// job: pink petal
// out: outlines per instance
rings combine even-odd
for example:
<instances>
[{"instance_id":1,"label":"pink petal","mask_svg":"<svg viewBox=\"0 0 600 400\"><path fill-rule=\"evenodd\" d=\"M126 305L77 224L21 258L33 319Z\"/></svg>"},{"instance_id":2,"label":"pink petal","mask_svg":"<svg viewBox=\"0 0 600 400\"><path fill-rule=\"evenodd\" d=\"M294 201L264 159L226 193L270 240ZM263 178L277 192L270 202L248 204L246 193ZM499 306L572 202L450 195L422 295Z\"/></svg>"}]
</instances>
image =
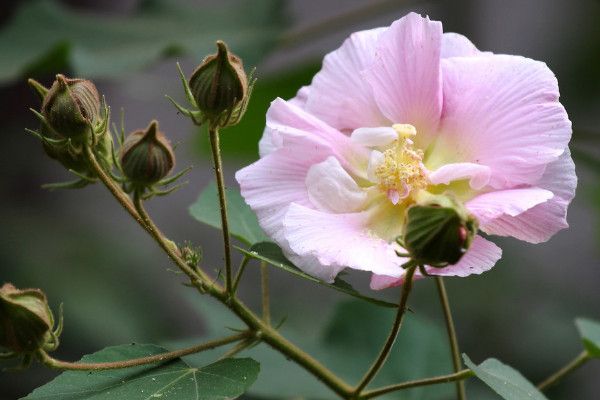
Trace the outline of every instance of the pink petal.
<instances>
[{"instance_id":1,"label":"pink petal","mask_svg":"<svg viewBox=\"0 0 600 400\"><path fill-rule=\"evenodd\" d=\"M414 125L418 132L416 139L418 145L424 149L438 124L442 108L442 92L440 58L442 42L442 26L440 22L428 20L415 13L411 13L392 24L390 28L381 34L377 47L376 57L372 66L365 71L365 76L372 88L376 101L384 115L394 123L408 123Z\"/></svg>"},{"instance_id":2,"label":"pink petal","mask_svg":"<svg viewBox=\"0 0 600 400\"><path fill-rule=\"evenodd\" d=\"M430 182L434 184L450 184L452 181L470 178L470 187L476 190L480 190L487 185L490 179L491 169L487 166L471 163L454 163L452 164L447 164L430 173L429 178Z\"/></svg>"},{"instance_id":3,"label":"pink petal","mask_svg":"<svg viewBox=\"0 0 600 400\"><path fill-rule=\"evenodd\" d=\"M358 128L352 132L351 137L352 142L367 147L384 147L392 143L399 138L396 130L391 127L365 127L363 128Z\"/></svg>"},{"instance_id":4,"label":"pink petal","mask_svg":"<svg viewBox=\"0 0 600 400\"><path fill-rule=\"evenodd\" d=\"M311 88L308 86L302 86L298 91L295 97L292 98L288 100L290 103L300 108L305 108L306 104Z\"/></svg>"},{"instance_id":5,"label":"pink petal","mask_svg":"<svg viewBox=\"0 0 600 400\"><path fill-rule=\"evenodd\" d=\"M467 38L460 34L451 32L443 33L442 41L441 56L442 58L459 57L476 57L485 55L490 53L484 53L478 50L476 46Z\"/></svg>"},{"instance_id":6,"label":"pink petal","mask_svg":"<svg viewBox=\"0 0 600 400\"><path fill-rule=\"evenodd\" d=\"M476 236L470 248L457 264L448 266L444 268L440 268L426 267L427 272L432 275L445 276L454 276L465 277L474 274L480 274L491 269L501 257L502 251L498 246L480 236ZM400 286L403 282L403 277L397 278L388 276L373 274L371 280L371 288L375 290L379 290L395 286ZM415 277L420 278L423 276L417 271Z\"/></svg>"},{"instance_id":7,"label":"pink petal","mask_svg":"<svg viewBox=\"0 0 600 400\"><path fill-rule=\"evenodd\" d=\"M369 216L366 212L358 213L333 214L315 210L296 204L292 204L287 211L284 222L285 237L289 244L292 251L299 256L309 256L316 257L321 264L327 266L346 266L354 269L370 271L382 274L398 276L404 271L399 267L401 260L396 254L393 245L371 234L368 229L367 224Z\"/></svg>"},{"instance_id":8,"label":"pink petal","mask_svg":"<svg viewBox=\"0 0 600 400\"><path fill-rule=\"evenodd\" d=\"M380 112L373 98L371 89L360 73L372 62L375 51L375 45L379 35L386 29L380 28L354 33L346 40L341 47L325 56L321 71L315 75L310 87L310 93L306 102L306 109L332 126L341 130L350 131L359 127L388 125L388 121Z\"/></svg>"},{"instance_id":9,"label":"pink petal","mask_svg":"<svg viewBox=\"0 0 600 400\"><path fill-rule=\"evenodd\" d=\"M367 199L367 193L360 188L354 180L343 168L338 160L334 157L328 157L325 161L312 165L309 169L305 180L309 198L312 204L319 210L329 212L340 213L360 211Z\"/></svg>"},{"instance_id":10,"label":"pink petal","mask_svg":"<svg viewBox=\"0 0 600 400\"><path fill-rule=\"evenodd\" d=\"M555 196L551 199L528 210L516 216L504 215L487 223L485 229L486 233L504 236L512 236L518 239L534 243L538 243L546 241L560 230L568 227L567 218L567 208L574 196L577 183L577 178L575 174L575 166L568 150L556 161L548 165L538 185L553 192Z\"/></svg>"},{"instance_id":11,"label":"pink petal","mask_svg":"<svg viewBox=\"0 0 600 400\"><path fill-rule=\"evenodd\" d=\"M476 216L479 221L480 227L485 230L486 224L495 219L504 215L516 216L532 208L537 205L545 202L554 196L552 192L548 190L539 188L522 188L496 191L485 193L477 196L465 204L468 210Z\"/></svg>"},{"instance_id":12,"label":"pink petal","mask_svg":"<svg viewBox=\"0 0 600 400\"><path fill-rule=\"evenodd\" d=\"M486 165L492 169L490 184L496 188L506 188L524 184L534 184L541 177L546 165L560 156L566 147L571 135L571 124L563 107L558 100L559 94L556 79L544 63L517 56L491 55L486 57L463 57L444 59L442 65L444 77L444 113L442 120L440 139L430 154L430 159L445 159L437 165L455 162L470 162Z\"/></svg>"}]
</instances>

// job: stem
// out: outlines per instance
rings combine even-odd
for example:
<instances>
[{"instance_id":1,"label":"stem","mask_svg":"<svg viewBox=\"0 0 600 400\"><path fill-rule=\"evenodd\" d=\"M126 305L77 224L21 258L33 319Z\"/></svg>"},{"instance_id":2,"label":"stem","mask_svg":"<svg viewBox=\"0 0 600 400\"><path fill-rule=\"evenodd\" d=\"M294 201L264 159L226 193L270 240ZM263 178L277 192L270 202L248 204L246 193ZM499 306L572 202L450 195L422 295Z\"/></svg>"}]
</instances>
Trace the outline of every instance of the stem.
<instances>
[{"instance_id":1,"label":"stem","mask_svg":"<svg viewBox=\"0 0 600 400\"><path fill-rule=\"evenodd\" d=\"M219 140L219 132L217 127L209 127L209 134L217 184L221 217L221 222L223 237L225 263L226 281L225 279L227 293L231 294L232 292L231 251L229 229L228 225L227 208L225 189Z\"/></svg>"},{"instance_id":2,"label":"stem","mask_svg":"<svg viewBox=\"0 0 600 400\"><path fill-rule=\"evenodd\" d=\"M233 296L236 292L246 267L250 260L251 260L249 256L245 255L244 256L241 263L239 267L232 286L232 294Z\"/></svg>"},{"instance_id":3,"label":"stem","mask_svg":"<svg viewBox=\"0 0 600 400\"><path fill-rule=\"evenodd\" d=\"M103 370L129 368L153 363L169 361L178 358L203 351L212 349L248 338L253 333L249 331L220 339L215 340L191 347L183 349L140 358L121 361L97 363L80 363L64 361L53 358L44 351L40 351L38 355L42 363L51 368L65 370L94 370L96 371Z\"/></svg>"},{"instance_id":4,"label":"stem","mask_svg":"<svg viewBox=\"0 0 600 400\"><path fill-rule=\"evenodd\" d=\"M377 358L354 390L354 396L359 397L361 392L375 376L386 360L400 330L407 306L408 297L412 288L413 278L416 268L416 266L412 266L406 271L404 284L402 286L399 304L396 316L389 335L380 353Z\"/></svg>"},{"instance_id":5,"label":"stem","mask_svg":"<svg viewBox=\"0 0 600 400\"><path fill-rule=\"evenodd\" d=\"M260 265L261 283L262 312L262 317L266 324L270 325L271 323L270 303L269 282L268 268L266 262L261 261Z\"/></svg>"},{"instance_id":6,"label":"stem","mask_svg":"<svg viewBox=\"0 0 600 400\"><path fill-rule=\"evenodd\" d=\"M461 381L475 375L470 369L465 369L452 374L445 375L423 379L404 382L392 385L366 392L359 399L370 399L392 392L417 387L447 383L455 381Z\"/></svg>"},{"instance_id":7,"label":"stem","mask_svg":"<svg viewBox=\"0 0 600 400\"><path fill-rule=\"evenodd\" d=\"M572 372L581 366L591 358L589 353L585 350L576 357L566 365L537 385L538 390L544 390L557 383L561 380L568 374Z\"/></svg>"},{"instance_id":8,"label":"stem","mask_svg":"<svg viewBox=\"0 0 600 400\"><path fill-rule=\"evenodd\" d=\"M462 366L460 358L460 352L454 323L452 315L448 297L443 278L440 276L436 276L435 279L438 291L444 314L450 345L454 370L455 374L461 370ZM466 400L466 392L464 382L463 380L456 380L457 400Z\"/></svg>"},{"instance_id":9,"label":"stem","mask_svg":"<svg viewBox=\"0 0 600 400\"><path fill-rule=\"evenodd\" d=\"M121 205L146 231L150 232L148 227L144 223L142 219L134 207L129 197L123 192L119 186L117 186L111 178L103 169L96 159L91 147L87 143L83 147L87 159L98 176L103 183Z\"/></svg>"}]
</instances>

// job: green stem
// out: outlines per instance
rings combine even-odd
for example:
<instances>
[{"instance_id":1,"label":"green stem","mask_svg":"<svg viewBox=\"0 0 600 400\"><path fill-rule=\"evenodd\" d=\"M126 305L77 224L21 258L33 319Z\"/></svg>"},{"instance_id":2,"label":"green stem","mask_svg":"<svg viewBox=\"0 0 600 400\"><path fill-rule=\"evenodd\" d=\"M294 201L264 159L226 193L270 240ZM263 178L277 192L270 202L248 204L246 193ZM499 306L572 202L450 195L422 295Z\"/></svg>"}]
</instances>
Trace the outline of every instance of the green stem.
<instances>
[{"instance_id":1,"label":"green stem","mask_svg":"<svg viewBox=\"0 0 600 400\"><path fill-rule=\"evenodd\" d=\"M241 280L243 274L247 265L251 259L248 255L244 255L244 256L236 274L232 287L232 295L235 295L236 292Z\"/></svg>"},{"instance_id":2,"label":"green stem","mask_svg":"<svg viewBox=\"0 0 600 400\"><path fill-rule=\"evenodd\" d=\"M435 279L444 314L450 345L454 370L455 373L461 371L462 366L460 356L460 352L454 323L452 315L448 297L443 278L440 276L436 276ZM466 392L464 382L463 380L456 380L457 400L466 400Z\"/></svg>"},{"instance_id":3,"label":"green stem","mask_svg":"<svg viewBox=\"0 0 600 400\"><path fill-rule=\"evenodd\" d=\"M260 265L261 285L262 314L263 319L266 324L270 325L271 323L270 303L269 280L268 271L268 267L265 261L261 261Z\"/></svg>"},{"instance_id":4,"label":"green stem","mask_svg":"<svg viewBox=\"0 0 600 400\"><path fill-rule=\"evenodd\" d=\"M51 368L65 370L94 370L94 371L126 368L168 361L188 355L193 354L246 339L254 333L248 331L239 334L211 341L187 348L170 352L163 353L150 356L127 360L111 362L95 363L84 363L63 361L53 358L44 351L38 352L38 357L43 364Z\"/></svg>"},{"instance_id":5,"label":"green stem","mask_svg":"<svg viewBox=\"0 0 600 400\"><path fill-rule=\"evenodd\" d=\"M362 391L376 375L385 362L392 348L402 324L403 318L407 308L407 301L412 288L413 278L416 268L416 266L412 266L407 269L405 276L405 280L402 286L399 304L395 319L388 337L378 356L353 392L356 397L360 397Z\"/></svg>"},{"instance_id":6,"label":"green stem","mask_svg":"<svg viewBox=\"0 0 600 400\"><path fill-rule=\"evenodd\" d=\"M575 370L581 366L585 363L591 358L588 352L584 350L583 352L582 352L566 365L556 372L537 385L538 390L544 390L557 383L561 380L567 375Z\"/></svg>"},{"instance_id":7,"label":"green stem","mask_svg":"<svg viewBox=\"0 0 600 400\"><path fill-rule=\"evenodd\" d=\"M461 381L475 375L469 368L455 373L451 374L434 377L423 379L404 382L369 391L358 397L361 399L371 399L391 392L403 390L411 388L446 383L457 381Z\"/></svg>"},{"instance_id":8,"label":"green stem","mask_svg":"<svg viewBox=\"0 0 600 400\"><path fill-rule=\"evenodd\" d=\"M209 127L209 135L215 172L217 184L221 217L221 223L223 238L226 277L225 284L227 293L232 294L233 285L231 268L232 270L230 237L228 223L226 197L221 155L220 149L218 128L214 127Z\"/></svg>"}]
</instances>

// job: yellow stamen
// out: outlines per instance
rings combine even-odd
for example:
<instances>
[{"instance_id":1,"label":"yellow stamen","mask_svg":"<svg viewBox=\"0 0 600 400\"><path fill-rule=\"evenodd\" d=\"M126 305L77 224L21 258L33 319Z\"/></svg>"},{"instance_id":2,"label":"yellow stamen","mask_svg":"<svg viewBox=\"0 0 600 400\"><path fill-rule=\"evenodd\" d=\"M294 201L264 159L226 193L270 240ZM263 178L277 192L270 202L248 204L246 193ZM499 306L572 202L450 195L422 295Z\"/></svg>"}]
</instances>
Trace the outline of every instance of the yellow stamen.
<instances>
[{"instance_id":1,"label":"yellow stamen","mask_svg":"<svg viewBox=\"0 0 600 400\"><path fill-rule=\"evenodd\" d=\"M398 138L390 148L384 151L384 158L381 164L376 167L375 174L378 179L380 188L385 191L390 198L395 204L400 199L406 198L412 191L426 187L428 183L424 168L422 163L423 157L423 152L418 149L414 149L414 142L410 139L416 135L416 130L414 126L407 124L396 124L392 126L398 134Z\"/></svg>"}]
</instances>

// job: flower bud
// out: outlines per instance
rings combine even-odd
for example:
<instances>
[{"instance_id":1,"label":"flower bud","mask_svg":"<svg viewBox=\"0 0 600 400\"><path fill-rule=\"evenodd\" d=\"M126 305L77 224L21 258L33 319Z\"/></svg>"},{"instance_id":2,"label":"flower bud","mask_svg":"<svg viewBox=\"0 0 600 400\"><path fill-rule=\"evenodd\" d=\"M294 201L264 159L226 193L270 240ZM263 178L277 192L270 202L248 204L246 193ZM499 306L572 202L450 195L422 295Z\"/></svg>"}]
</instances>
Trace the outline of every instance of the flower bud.
<instances>
[{"instance_id":1,"label":"flower bud","mask_svg":"<svg viewBox=\"0 0 600 400\"><path fill-rule=\"evenodd\" d=\"M229 52L225 42L217 41L218 52L205 58L189 79L189 87L199 109L210 121L217 121L221 116L234 114L238 108L242 107L248 95L248 80L243 68L243 64L239 57Z\"/></svg>"},{"instance_id":2,"label":"flower bud","mask_svg":"<svg viewBox=\"0 0 600 400\"><path fill-rule=\"evenodd\" d=\"M407 209L403 236L403 245L417 265L427 265L435 267L444 267L450 264L456 264L469 248L478 228L477 222L457 200L447 195L424 195L413 205Z\"/></svg>"},{"instance_id":3,"label":"flower bud","mask_svg":"<svg viewBox=\"0 0 600 400\"><path fill-rule=\"evenodd\" d=\"M42 107L42 114L45 118L49 126L54 130L56 134L63 138L80 139L90 137L93 133L93 127L100 117L100 100L98 92L95 86L91 81L80 79L71 79L59 74L43 100Z\"/></svg>"},{"instance_id":4,"label":"flower bud","mask_svg":"<svg viewBox=\"0 0 600 400\"><path fill-rule=\"evenodd\" d=\"M162 132L158 131L158 121L152 121L146 130L139 130L132 133L125 139L120 154L121 163L124 174L135 186L141 187L150 186L158 182L163 178L167 176L174 166L175 160L171 145Z\"/></svg>"},{"instance_id":5,"label":"flower bud","mask_svg":"<svg viewBox=\"0 0 600 400\"><path fill-rule=\"evenodd\" d=\"M40 289L18 289L6 282L0 289L0 346L16 353L32 352L41 348L51 340L54 318L47 302L45 294Z\"/></svg>"}]
</instances>

